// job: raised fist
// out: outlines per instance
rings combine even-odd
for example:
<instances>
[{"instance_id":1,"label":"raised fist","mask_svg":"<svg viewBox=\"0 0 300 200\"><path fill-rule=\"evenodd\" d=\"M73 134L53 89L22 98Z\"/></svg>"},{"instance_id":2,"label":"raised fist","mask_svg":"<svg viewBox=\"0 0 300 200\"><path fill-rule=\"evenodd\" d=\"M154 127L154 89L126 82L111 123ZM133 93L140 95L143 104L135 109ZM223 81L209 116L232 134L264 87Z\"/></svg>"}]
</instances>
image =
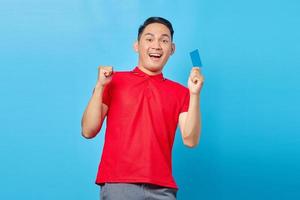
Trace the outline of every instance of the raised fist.
<instances>
[{"instance_id":1,"label":"raised fist","mask_svg":"<svg viewBox=\"0 0 300 200\"><path fill-rule=\"evenodd\" d=\"M104 86L110 82L112 78L113 72L113 67L111 66L99 66L98 69L98 84L102 85L103 86Z\"/></svg>"}]
</instances>

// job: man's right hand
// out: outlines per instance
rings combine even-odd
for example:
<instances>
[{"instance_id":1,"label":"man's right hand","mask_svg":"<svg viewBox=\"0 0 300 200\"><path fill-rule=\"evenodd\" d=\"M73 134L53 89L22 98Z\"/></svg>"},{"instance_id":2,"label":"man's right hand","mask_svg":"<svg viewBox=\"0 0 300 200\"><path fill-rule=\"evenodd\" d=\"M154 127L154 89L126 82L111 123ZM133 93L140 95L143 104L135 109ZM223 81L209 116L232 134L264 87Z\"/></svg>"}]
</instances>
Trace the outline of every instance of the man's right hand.
<instances>
[{"instance_id":1,"label":"man's right hand","mask_svg":"<svg viewBox=\"0 0 300 200\"><path fill-rule=\"evenodd\" d=\"M102 126L103 121L108 111L108 106L103 103L102 102L102 97L104 89L104 86L108 84L112 79L113 70L111 66L99 66L98 69L98 78L96 86L94 89L93 94L85 110L83 115L81 124L82 128L82 135L86 138L92 138L96 136L100 130Z\"/></svg>"},{"instance_id":2,"label":"man's right hand","mask_svg":"<svg viewBox=\"0 0 300 200\"><path fill-rule=\"evenodd\" d=\"M99 85L103 87L106 85L112 80L113 68L112 66L99 66L98 69L98 78L97 85Z\"/></svg>"}]
</instances>

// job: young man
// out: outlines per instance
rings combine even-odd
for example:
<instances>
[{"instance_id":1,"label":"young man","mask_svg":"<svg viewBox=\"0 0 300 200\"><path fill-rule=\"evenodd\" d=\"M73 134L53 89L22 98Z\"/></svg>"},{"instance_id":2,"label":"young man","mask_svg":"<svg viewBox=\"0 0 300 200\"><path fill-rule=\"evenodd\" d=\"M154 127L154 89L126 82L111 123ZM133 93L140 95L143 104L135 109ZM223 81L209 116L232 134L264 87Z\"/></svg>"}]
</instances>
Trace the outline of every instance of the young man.
<instances>
[{"instance_id":1,"label":"young man","mask_svg":"<svg viewBox=\"0 0 300 200\"><path fill-rule=\"evenodd\" d=\"M107 123L104 147L96 181L101 187L101 200L137 200L148 199L171 200L176 199L177 186L172 175L172 150L177 124L181 131L183 142L187 147L195 147L199 142L201 129L200 100L200 93L204 79L198 67L193 67L188 80L188 88L165 78L162 73L163 68L169 58L175 52L175 45L173 41L173 29L171 23L164 18L156 17L150 17L139 28L137 40L134 44L134 50L139 54L138 65L132 71L124 72L113 72L111 67L99 67L98 80L93 94L83 115L82 122L82 135L86 138L93 138L100 130L105 117L107 117Z\"/></svg>"}]
</instances>

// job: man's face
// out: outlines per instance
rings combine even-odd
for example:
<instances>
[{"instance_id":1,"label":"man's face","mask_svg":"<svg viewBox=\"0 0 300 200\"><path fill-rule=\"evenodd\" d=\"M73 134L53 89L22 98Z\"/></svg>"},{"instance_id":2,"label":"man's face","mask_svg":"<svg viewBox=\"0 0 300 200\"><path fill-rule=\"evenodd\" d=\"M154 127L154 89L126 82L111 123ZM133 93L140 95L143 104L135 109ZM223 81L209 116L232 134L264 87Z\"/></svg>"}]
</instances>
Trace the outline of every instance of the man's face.
<instances>
[{"instance_id":1,"label":"man's face","mask_svg":"<svg viewBox=\"0 0 300 200\"><path fill-rule=\"evenodd\" d=\"M171 38L171 34L169 30L165 25L158 23L152 23L147 26L144 30L141 35L140 40L135 43L134 46L135 51L139 53L139 57L138 66L146 71L150 74L157 74L161 72L168 59L170 55L172 55L175 49L175 45L172 42Z\"/></svg>"}]
</instances>

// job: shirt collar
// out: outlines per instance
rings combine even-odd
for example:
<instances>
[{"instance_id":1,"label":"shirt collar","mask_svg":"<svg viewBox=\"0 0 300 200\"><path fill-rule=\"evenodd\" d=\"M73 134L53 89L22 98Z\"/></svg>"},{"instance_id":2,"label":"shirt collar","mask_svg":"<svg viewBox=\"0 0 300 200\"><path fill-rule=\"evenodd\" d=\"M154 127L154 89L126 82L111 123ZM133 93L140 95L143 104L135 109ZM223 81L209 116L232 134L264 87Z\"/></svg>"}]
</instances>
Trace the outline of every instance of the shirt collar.
<instances>
[{"instance_id":1,"label":"shirt collar","mask_svg":"<svg viewBox=\"0 0 300 200\"><path fill-rule=\"evenodd\" d=\"M157 80L164 81L165 79L162 72L156 75L149 75L144 72L141 70L136 66L133 70L132 73L135 75L143 77L147 77Z\"/></svg>"}]
</instances>

